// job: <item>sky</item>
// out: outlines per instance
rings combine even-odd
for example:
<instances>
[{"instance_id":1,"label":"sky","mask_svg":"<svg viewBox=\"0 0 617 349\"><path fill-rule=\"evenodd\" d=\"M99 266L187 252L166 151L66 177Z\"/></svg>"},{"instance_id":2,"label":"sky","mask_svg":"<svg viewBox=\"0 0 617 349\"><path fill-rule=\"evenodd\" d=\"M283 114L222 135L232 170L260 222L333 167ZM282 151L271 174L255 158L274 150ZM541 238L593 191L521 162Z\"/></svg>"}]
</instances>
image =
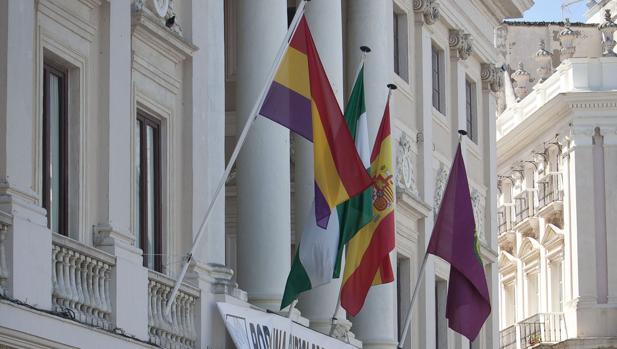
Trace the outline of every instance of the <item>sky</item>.
<instances>
[{"instance_id":1,"label":"sky","mask_svg":"<svg viewBox=\"0 0 617 349\"><path fill-rule=\"evenodd\" d=\"M587 8L586 6L587 0L582 0L569 6L563 11L563 16L561 7L562 3L575 1L577 0L535 0L535 4L529 10L524 13L524 18L521 20L530 21L561 21L566 18L570 18L571 22L585 22L584 14Z\"/></svg>"}]
</instances>

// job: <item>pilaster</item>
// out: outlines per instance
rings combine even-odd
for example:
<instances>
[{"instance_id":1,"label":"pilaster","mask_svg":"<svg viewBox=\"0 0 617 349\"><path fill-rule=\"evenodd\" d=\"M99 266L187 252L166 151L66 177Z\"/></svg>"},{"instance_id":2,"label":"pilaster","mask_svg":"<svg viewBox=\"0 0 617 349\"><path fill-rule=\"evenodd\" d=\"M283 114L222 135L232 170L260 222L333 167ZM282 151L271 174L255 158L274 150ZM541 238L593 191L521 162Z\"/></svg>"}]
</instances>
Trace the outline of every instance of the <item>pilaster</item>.
<instances>
[{"instance_id":1,"label":"pilaster","mask_svg":"<svg viewBox=\"0 0 617 349\"><path fill-rule=\"evenodd\" d=\"M12 223L5 226L4 247L6 254L6 272L8 276L6 290L8 295L46 309L51 308L51 232L47 227L46 211L41 207L41 171L37 155L41 143L38 139L36 130L41 121L34 112L35 99L34 72L38 71L35 67L34 41L36 24L35 1L8 0L0 3L0 212Z\"/></svg>"},{"instance_id":2,"label":"pilaster","mask_svg":"<svg viewBox=\"0 0 617 349\"><path fill-rule=\"evenodd\" d=\"M607 251L609 251L607 256L608 274L608 303L617 305L617 215L609 213L617 211L617 187L613 181L617 176L617 126L603 127L604 145L605 186L606 190L605 194L607 238Z\"/></svg>"}]
</instances>

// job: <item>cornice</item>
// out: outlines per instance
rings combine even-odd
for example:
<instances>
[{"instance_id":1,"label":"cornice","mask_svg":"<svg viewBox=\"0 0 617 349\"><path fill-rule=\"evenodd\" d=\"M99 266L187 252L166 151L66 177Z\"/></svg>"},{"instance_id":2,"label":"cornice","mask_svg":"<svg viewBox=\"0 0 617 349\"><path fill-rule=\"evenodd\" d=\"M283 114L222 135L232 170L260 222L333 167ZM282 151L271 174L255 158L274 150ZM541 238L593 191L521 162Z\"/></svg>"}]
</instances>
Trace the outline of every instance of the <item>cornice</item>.
<instances>
[{"instance_id":1,"label":"cornice","mask_svg":"<svg viewBox=\"0 0 617 349\"><path fill-rule=\"evenodd\" d=\"M558 129L564 127L573 122L599 124L608 123L611 114L614 115L617 111L617 91L603 91L601 92L570 92L558 94L521 121L513 128L497 140L497 162L498 166L522 150L529 146L530 142L535 142L543 134L553 129Z\"/></svg>"}]
</instances>

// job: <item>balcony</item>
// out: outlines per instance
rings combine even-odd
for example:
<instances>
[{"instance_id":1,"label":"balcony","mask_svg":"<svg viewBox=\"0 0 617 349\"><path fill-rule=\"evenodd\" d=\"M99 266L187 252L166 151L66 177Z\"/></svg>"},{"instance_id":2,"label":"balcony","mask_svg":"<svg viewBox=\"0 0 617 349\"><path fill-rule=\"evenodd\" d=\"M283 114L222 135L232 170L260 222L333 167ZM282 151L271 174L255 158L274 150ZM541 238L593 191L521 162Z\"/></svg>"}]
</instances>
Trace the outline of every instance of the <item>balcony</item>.
<instances>
[{"instance_id":1,"label":"balcony","mask_svg":"<svg viewBox=\"0 0 617 349\"><path fill-rule=\"evenodd\" d=\"M547 344L554 344L563 341L567 338L567 334L564 317L563 313L538 313L516 324L506 328L500 332L500 349L522 349L535 348Z\"/></svg>"},{"instance_id":2,"label":"balcony","mask_svg":"<svg viewBox=\"0 0 617 349\"><path fill-rule=\"evenodd\" d=\"M508 224L506 216L506 207L502 207L500 208L499 209L497 218L498 220L498 234L500 234L504 233L508 231L508 227L507 226Z\"/></svg>"},{"instance_id":3,"label":"balcony","mask_svg":"<svg viewBox=\"0 0 617 349\"><path fill-rule=\"evenodd\" d=\"M563 206L563 187L560 173L549 173L544 178L539 181L538 204L538 215L545 216L550 216L562 212Z\"/></svg>"}]
</instances>

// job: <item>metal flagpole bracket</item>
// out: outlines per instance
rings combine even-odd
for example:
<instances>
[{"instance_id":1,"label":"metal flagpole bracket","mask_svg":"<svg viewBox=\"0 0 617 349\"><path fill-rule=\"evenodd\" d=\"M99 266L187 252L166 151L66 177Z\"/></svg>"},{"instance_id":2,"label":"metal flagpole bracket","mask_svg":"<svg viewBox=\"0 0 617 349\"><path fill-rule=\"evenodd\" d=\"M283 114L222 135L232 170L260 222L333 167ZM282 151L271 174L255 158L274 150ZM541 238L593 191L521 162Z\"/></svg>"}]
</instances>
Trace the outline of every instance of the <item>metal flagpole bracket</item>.
<instances>
[{"instance_id":1,"label":"metal flagpole bracket","mask_svg":"<svg viewBox=\"0 0 617 349\"><path fill-rule=\"evenodd\" d=\"M368 46L363 45L363 46L360 47L360 50L365 53L370 53L371 51L370 47Z\"/></svg>"},{"instance_id":2,"label":"metal flagpole bracket","mask_svg":"<svg viewBox=\"0 0 617 349\"><path fill-rule=\"evenodd\" d=\"M387 84L387 87L391 90L396 90L397 88L398 87L394 84L392 83L388 83L390 84Z\"/></svg>"},{"instance_id":3,"label":"metal flagpole bracket","mask_svg":"<svg viewBox=\"0 0 617 349\"><path fill-rule=\"evenodd\" d=\"M461 130L463 129L459 130L458 131L459 135L464 136L468 134L469 133L465 130Z\"/></svg>"}]
</instances>

